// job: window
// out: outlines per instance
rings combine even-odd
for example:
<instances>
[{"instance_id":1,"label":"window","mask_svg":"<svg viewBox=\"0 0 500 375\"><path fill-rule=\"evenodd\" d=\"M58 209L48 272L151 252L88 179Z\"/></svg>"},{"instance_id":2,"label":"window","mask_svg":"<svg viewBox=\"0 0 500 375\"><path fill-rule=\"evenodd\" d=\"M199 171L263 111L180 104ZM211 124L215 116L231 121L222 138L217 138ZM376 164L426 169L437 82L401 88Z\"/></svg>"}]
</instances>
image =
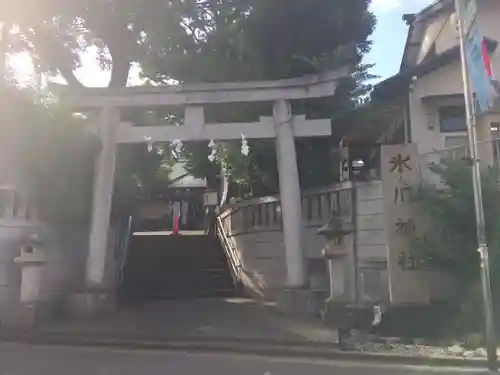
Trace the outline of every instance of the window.
<instances>
[{"instance_id":1,"label":"window","mask_svg":"<svg viewBox=\"0 0 500 375\"><path fill-rule=\"evenodd\" d=\"M492 122L490 123L491 131L492 135L495 135L494 138L497 138L497 136L500 132L500 122Z\"/></svg>"},{"instance_id":2,"label":"window","mask_svg":"<svg viewBox=\"0 0 500 375\"><path fill-rule=\"evenodd\" d=\"M440 128L441 132L461 132L467 130L465 110L464 106L448 106L439 108L439 116Z\"/></svg>"}]
</instances>

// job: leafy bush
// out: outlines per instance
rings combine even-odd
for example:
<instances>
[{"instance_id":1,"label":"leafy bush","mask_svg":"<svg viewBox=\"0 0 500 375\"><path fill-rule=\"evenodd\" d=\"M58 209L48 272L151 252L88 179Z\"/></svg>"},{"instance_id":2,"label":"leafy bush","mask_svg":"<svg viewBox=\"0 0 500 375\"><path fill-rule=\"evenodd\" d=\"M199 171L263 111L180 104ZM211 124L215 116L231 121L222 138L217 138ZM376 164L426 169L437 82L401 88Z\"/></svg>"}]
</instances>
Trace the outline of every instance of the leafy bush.
<instances>
[{"instance_id":1,"label":"leafy bush","mask_svg":"<svg viewBox=\"0 0 500 375\"><path fill-rule=\"evenodd\" d=\"M421 253L433 268L441 270L451 275L456 282L456 291L451 297L461 310L457 324L462 328L469 327L473 329L480 329L482 309L481 291L479 286L480 270L480 262L477 243L475 211L471 167L462 162L445 161L442 165L431 166L432 171L440 177L443 184L439 186L424 183L416 190L415 199L420 209L425 229L416 235L413 242L414 248ZM500 198L499 171L495 167L482 171L482 188L486 225L487 239L490 251L490 261L492 280L492 288L494 296L500 297L500 261L499 257L500 241Z\"/></svg>"}]
</instances>

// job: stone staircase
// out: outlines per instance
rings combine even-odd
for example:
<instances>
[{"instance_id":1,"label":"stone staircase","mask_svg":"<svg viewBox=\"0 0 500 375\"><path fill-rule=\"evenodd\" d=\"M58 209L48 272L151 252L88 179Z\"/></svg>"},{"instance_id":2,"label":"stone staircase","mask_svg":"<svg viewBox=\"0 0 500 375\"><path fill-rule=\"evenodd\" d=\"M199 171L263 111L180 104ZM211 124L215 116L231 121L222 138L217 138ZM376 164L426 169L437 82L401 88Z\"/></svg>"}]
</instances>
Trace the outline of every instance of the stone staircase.
<instances>
[{"instance_id":1,"label":"stone staircase","mask_svg":"<svg viewBox=\"0 0 500 375\"><path fill-rule=\"evenodd\" d=\"M203 235L176 236L168 235L136 235L132 239L128 253L120 295L123 302L133 302L149 300L187 299L202 298L218 298L234 296L235 291L233 281L224 252L218 240L212 237Z\"/></svg>"}]
</instances>

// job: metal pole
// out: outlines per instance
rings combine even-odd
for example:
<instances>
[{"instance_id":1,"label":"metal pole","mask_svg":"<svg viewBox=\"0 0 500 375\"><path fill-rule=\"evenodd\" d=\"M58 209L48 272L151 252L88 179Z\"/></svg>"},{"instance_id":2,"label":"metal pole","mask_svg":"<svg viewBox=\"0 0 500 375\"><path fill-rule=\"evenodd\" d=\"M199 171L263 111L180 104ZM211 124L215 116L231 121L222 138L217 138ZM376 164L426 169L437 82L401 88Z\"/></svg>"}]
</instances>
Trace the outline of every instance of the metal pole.
<instances>
[{"instance_id":1,"label":"metal pole","mask_svg":"<svg viewBox=\"0 0 500 375\"><path fill-rule=\"evenodd\" d=\"M460 0L455 0L455 9L457 16L460 43L461 59L465 103L470 154L472 163L472 175L478 247L478 252L480 253L481 283L484 303L485 325L485 332L487 347L488 367L490 371L497 371L497 361L495 331L493 314L488 249L485 226L480 167L478 157L477 134L477 121L473 95L470 86L470 78L467 63L465 33L461 11Z\"/></svg>"},{"instance_id":2,"label":"metal pole","mask_svg":"<svg viewBox=\"0 0 500 375\"><path fill-rule=\"evenodd\" d=\"M357 202L358 194L357 190L358 186L357 183L357 179L358 171L355 171L353 167L351 161L352 183L352 193L351 197L352 201L352 223L355 229L353 235L353 252L354 274L354 301L356 307L360 307L361 303L361 296L359 264L359 256L357 246Z\"/></svg>"}]
</instances>

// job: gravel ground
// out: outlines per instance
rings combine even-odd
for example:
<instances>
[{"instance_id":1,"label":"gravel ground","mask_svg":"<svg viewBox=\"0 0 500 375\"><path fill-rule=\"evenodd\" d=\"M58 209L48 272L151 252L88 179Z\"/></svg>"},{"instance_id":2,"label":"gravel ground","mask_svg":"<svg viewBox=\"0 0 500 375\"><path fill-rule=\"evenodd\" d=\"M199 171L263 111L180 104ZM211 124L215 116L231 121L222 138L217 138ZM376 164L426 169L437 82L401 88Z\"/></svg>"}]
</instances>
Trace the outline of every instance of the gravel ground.
<instances>
[{"instance_id":1,"label":"gravel ground","mask_svg":"<svg viewBox=\"0 0 500 375\"><path fill-rule=\"evenodd\" d=\"M403 342L408 340L397 338L386 338L382 339L367 335L354 335L347 341L346 349L360 352L371 353L396 354L401 355L429 357L450 357L473 358L486 358L486 351L484 348L470 349L466 348L459 344L448 346L444 345L432 344L427 343L423 340L416 339L411 343Z\"/></svg>"},{"instance_id":2,"label":"gravel ground","mask_svg":"<svg viewBox=\"0 0 500 375\"><path fill-rule=\"evenodd\" d=\"M468 350L459 346L445 347L423 345L395 344L387 344L370 342L368 343L356 343L354 349L361 352L367 352L380 353L395 354L428 357L446 357L451 356L455 357L478 358L486 357L486 349L480 348L473 350Z\"/></svg>"}]
</instances>

